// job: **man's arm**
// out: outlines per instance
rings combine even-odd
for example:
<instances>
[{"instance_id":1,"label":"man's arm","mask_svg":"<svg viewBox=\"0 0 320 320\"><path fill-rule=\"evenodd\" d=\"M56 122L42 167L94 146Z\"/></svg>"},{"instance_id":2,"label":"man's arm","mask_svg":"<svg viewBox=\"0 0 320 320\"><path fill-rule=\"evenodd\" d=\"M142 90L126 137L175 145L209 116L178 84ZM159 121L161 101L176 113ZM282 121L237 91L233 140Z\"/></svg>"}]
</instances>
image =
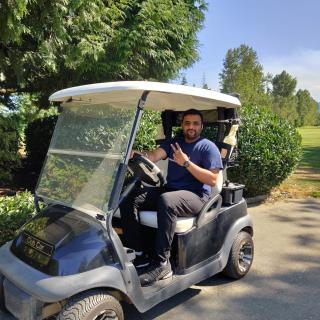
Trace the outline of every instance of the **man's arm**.
<instances>
[{"instance_id":1,"label":"man's arm","mask_svg":"<svg viewBox=\"0 0 320 320\"><path fill-rule=\"evenodd\" d=\"M211 185L209 186L214 187L216 184L218 176L219 170L220 169L212 169L210 170L202 168L195 164L190 161L190 163L188 167L186 169L199 181L204 184Z\"/></svg>"},{"instance_id":2,"label":"man's arm","mask_svg":"<svg viewBox=\"0 0 320 320\"><path fill-rule=\"evenodd\" d=\"M140 152L138 151L134 151L134 153L137 153L143 156L144 156L150 160L155 163L162 159L165 159L167 156L167 152L166 154L165 150L160 147L159 147L154 150L148 151L144 151Z\"/></svg>"},{"instance_id":3,"label":"man's arm","mask_svg":"<svg viewBox=\"0 0 320 320\"><path fill-rule=\"evenodd\" d=\"M212 187L216 185L217 180L219 171L219 169L212 169L210 170L202 168L190 161L187 155L183 152L178 143L175 144L177 145L171 145L173 152L173 157L175 162L181 166L183 166L186 161L189 161L189 165L186 169L199 181L204 184L206 184L212 186Z\"/></svg>"}]
</instances>

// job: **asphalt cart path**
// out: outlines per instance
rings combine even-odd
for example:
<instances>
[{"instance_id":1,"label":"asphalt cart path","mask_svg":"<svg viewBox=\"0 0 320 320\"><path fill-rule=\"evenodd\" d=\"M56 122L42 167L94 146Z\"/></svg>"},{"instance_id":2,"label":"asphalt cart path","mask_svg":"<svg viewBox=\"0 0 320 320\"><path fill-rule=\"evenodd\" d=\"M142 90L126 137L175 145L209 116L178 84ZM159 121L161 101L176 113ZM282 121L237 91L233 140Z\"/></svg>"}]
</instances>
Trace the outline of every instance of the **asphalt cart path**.
<instances>
[{"instance_id":1,"label":"asphalt cart path","mask_svg":"<svg viewBox=\"0 0 320 320\"><path fill-rule=\"evenodd\" d=\"M265 204L248 208L254 222L254 228L255 256L252 268L247 276L237 281L233 281L219 275L198 284L153 308L144 314L139 314L131 305L125 308L126 319L189 320L207 319L220 320L320 320L320 200L308 199L306 200L293 200L271 204Z\"/></svg>"},{"instance_id":2,"label":"asphalt cart path","mask_svg":"<svg viewBox=\"0 0 320 320\"><path fill-rule=\"evenodd\" d=\"M320 200L308 199L306 200L293 200L271 204L265 204L248 208L254 222L255 257L253 266L248 275L241 280L233 281L219 275L202 282L164 302L145 313L141 314L132 306L124 305L125 318L132 320L149 320L153 319L162 320L172 319L177 320L195 320L202 319L225 320L320 320ZM0 320L12 319L0 313Z\"/></svg>"}]
</instances>

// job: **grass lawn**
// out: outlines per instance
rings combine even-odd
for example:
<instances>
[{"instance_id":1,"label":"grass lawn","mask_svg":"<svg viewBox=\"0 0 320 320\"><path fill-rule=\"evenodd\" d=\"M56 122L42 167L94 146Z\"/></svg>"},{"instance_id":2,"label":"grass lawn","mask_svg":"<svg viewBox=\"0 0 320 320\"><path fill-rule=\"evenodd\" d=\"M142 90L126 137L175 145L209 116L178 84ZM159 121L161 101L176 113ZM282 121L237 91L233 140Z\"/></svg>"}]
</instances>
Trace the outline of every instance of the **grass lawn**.
<instances>
[{"instance_id":1,"label":"grass lawn","mask_svg":"<svg viewBox=\"0 0 320 320\"><path fill-rule=\"evenodd\" d=\"M279 188L276 188L275 193L287 194L293 197L308 197L308 196L320 198L320 127L303 127L298 129L298 130L302 137L302 148L303 154L299 166L291 176L281 184Z\"/></svg>"}]
</instances>

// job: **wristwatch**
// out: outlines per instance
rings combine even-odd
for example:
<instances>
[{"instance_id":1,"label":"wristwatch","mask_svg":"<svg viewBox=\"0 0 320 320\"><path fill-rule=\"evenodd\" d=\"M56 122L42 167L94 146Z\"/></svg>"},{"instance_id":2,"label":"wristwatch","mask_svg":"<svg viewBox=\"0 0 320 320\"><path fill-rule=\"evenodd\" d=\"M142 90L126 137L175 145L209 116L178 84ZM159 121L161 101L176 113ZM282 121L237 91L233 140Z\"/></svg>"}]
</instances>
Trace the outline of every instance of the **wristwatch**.
<instances>
[{"instance_id":1,"label":"wristwatch","mask_svg":"<svg viewBox=\"0 0 320 320\"><path fill-rule=\"evenodd\" d=\"M190 164L190 160L186 160L183 164L183 167L188 168Z\"/></svg>"}]
</instances>

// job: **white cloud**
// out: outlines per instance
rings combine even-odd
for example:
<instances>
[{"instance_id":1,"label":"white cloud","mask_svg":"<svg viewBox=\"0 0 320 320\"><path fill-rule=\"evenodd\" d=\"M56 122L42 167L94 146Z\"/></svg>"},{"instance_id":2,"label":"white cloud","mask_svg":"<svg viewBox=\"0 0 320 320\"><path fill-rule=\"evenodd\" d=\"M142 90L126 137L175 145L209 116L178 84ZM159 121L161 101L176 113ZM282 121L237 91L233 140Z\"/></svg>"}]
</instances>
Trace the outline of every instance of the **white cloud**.
<instances>
[{"instance_id":1,"label":"white cloud","mask_svg":"<svg viewBox=\"0 0 320 320\"><path fill-rule=\"evenodd\" d=\"M287 56L275 57L265 57L264 59L260 59L260 61L263 66L265 73L269 72L273 74L273 75L278 74L285 70L291 75L297 79L297 89L307 89L311 93L312 97L318 101L320 101L320 51L314 50L301 50L299 51Z\"/></svg>"}]
</instances>

